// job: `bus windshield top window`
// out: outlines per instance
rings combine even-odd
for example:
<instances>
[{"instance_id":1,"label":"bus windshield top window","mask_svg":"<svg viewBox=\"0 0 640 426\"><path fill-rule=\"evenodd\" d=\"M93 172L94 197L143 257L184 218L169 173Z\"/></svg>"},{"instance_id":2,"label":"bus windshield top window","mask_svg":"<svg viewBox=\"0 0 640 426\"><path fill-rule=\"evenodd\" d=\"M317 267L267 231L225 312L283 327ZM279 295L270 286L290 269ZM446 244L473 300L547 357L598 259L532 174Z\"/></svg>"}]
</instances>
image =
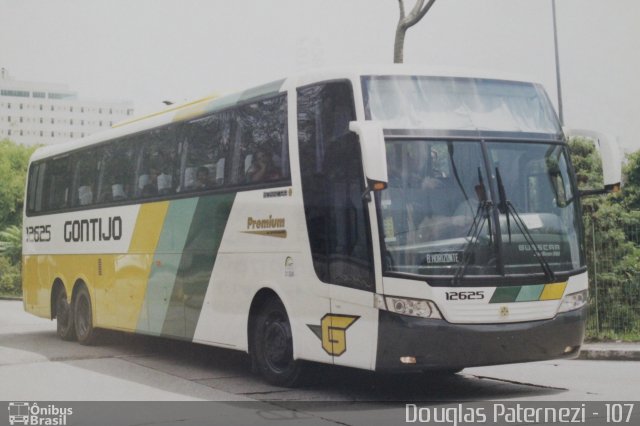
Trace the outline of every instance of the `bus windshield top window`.
<instances>
[{"instance_id":1,"label":"bus windshield top window","mask_svg":"<svg viewBox=\"0 0 640 426\"><path fill-rule=\"evenodd\" d=\"M481 130L542 133L551 134L560 134L560 127L552 107L543 89L535 84L496 80L440 77L392 76L382 77L363 77L363 85L367 118L381 122L385 128L398 129Z\"/></svg>"}]
</instances>

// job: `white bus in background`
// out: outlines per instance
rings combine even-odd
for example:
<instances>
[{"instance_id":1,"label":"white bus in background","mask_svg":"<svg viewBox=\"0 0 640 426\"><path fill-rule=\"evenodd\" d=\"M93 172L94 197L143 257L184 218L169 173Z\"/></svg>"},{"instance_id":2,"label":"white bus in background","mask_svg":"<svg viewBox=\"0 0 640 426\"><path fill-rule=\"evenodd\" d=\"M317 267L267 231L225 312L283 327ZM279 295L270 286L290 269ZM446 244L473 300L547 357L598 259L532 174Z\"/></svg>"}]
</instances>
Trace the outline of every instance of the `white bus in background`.
<instances>
[{"instance_id":1,"label":"white bus in background","mask_svg":"<svg viewBox=\"0 0 640 426\"><path fill-rule=\"evenodd\" d=\"M255 368L272 384L294 385L309 361L374 370L456 371L472 366L531 361L576 356L583 341L588 284L578 192L565 138L549 100L539 83L476 76L429 74L401 67L335 71L289 78L224 97L197 102L140 119L80 141L39 149L31 159L25 202L23 258L24 309L42 317L57 319L59 337L91 344L100 328L175 338L249 352Z\"/></svg>"}]
</instances>

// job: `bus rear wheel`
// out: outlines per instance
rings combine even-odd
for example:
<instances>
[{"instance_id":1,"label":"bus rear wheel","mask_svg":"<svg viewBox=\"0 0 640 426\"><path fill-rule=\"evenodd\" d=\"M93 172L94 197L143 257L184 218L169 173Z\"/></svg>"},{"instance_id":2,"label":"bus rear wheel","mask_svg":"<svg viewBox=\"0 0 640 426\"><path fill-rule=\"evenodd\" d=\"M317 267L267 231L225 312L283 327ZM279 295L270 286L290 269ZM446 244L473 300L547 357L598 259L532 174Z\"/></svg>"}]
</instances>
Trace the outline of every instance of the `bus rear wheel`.
<instances>
[{"instance_id":1,"label":"bus rear wheel","mask_svg":"<svg viewBox=\"0 0 640 426\"><path fill-rule=\"evenodd\" d=\"M76 336L75 331L72 308L67 299L66 291L63 286L57 292L55 300L56 323L56 328L57 334L62 340L69 341L75 340Z\"/></svg>"},{"instance_id":2,"label":"bus rear wheel","mask_svg":"<svg viewBox=\"0 0 640 426\"><path fill-rule=\"evenodd\" d=\"M302 363L293 359L293 342L291 328L285 308L280 300L272 298L260 309L254 324L253 337L254 359L259 371L268 383L279 386L292 387L299 383L301 377Z\"/></svg>"},{"instance_id":3,"label":"bus rear wheel","mask_svg":"<svg viewBox=\"0 0 640 426\"><path fill-rule=\"evenodd\" d=\"M74 298L73 307L75 332L78 342L84 345L92 345L95 341L97 332L93 326L92 315L92 308L91 299L88 291L85 286L81 286Z\"/></svg>"}]
</instances>

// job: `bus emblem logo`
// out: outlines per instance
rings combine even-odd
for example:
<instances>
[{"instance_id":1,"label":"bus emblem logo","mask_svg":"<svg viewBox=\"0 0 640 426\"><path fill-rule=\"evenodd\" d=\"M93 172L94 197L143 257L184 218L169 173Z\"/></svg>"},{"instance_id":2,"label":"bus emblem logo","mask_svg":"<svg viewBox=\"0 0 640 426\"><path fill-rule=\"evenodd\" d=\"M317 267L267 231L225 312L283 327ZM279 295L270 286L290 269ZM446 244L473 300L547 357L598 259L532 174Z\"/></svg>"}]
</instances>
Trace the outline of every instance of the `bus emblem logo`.
<instances>
[{"instance_id":1,"label":"bus emblem logo","mask_svg":"<svg viewBox=\"0 0 640 426\"><path fill-rule=\"evenodd\" d=\"M241 232L249 234L259 235L282 238L287 238L287 232L285 222L285 218L274 218L270 214L268 218L259 219L255 219L252 217L247 217L247 230Z\"/></svg>"},{"instance_id":2,"label":"bus emblem logo","mask_svg":"<svg viewBox=\"0 0 640 426\"><path fill-rule=\"evenodd\" d=\"M346 337L346 330L358 320L360 316L356 316L333 314L326 314L321 320L321 326L307 324L311 331L321 340L323 349L330 355L335 356L339 356L346 352L347 348Z\"/></svg>"},{"instance_id":3,"label":"bus emblem logo","mask_svg":"<svg viewBox=\"0 0 640 426\"><path fill-rule=\"evenodd\" d=\"M499 312L501 317L507 317L509 314L509 310L507 306L501 306Z\"/></svg>"}]
</instances>

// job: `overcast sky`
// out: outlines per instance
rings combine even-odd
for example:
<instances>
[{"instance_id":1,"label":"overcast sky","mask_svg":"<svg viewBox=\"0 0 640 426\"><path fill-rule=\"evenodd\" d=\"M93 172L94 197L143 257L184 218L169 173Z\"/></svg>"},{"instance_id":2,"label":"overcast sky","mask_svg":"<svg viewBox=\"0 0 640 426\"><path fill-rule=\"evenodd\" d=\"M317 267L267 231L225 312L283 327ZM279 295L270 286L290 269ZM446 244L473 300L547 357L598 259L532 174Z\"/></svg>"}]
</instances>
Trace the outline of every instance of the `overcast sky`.
<instances>
[{"instance_id":1,"label":"overcast sky","mask_svg":"<svg viewBox=\"0 0 640 426\"><path fill-rule=\"evenodd\" d=\"M354 64L391 63L394 32L398 14L398 0L0 0L0 66L7 68L15 79L66 83L84 98L132 100L138 114L162 107L161 100L183 101L215 93L226 93L316 67ZM601 131L616 137L625 150L640 148L640 0L557 0L560 55L565 122L567 126ZM522 75L543 83L552 99L556 99L551 0L438 0L427 16L407 33L404 62L441 68L472 69Z\"/></svg>"}]
</instances>

